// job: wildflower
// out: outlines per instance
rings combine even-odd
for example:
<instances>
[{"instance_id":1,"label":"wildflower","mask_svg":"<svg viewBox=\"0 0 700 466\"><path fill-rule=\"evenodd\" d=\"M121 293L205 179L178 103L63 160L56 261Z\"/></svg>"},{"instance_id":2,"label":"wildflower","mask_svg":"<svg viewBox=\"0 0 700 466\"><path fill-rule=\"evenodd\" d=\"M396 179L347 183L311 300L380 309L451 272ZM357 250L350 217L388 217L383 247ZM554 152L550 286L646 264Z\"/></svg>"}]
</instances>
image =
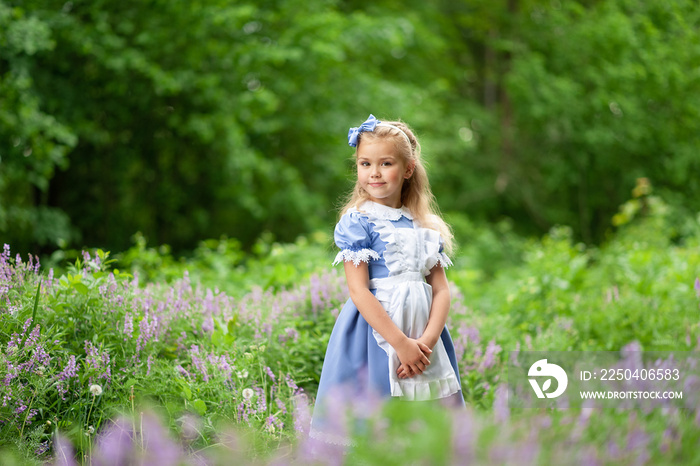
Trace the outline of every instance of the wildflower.
<instances>
[{"instance_id":1,"label":"wildflower","mask_svg":"<svg viewBox=\"0 0 700 466\"><path fill-rule=\"evenodd\" d=\"M250 360L251 359L253 358L253 354L249 352L245 352L244 355L245 358Z\"/></svg>"},{"instance_id":2,"label":"wildflower","mask_svg":"<svg viewBox=\"0 0 700 466\"><path fill-rule=\"evenodd\" d=\"M251 399L254 395L254 391L252 389L248 388L247 388L242 391L243 398L247 400Z\"/></svg>"},{"instance_id":3,"label":"wildflower","mask_svg":"<svg viewBox=\"0 0 700 466\"><path fill-rule=\"evenodd\" d=\"M495 355L501 352L501 347L495 343L495 340L491 340L488 344L484 357L481 363L479 368L480 372L493 366L495 362Z\"/></svg>"},{"instance_id":4,"label":"wildflower","mask_svg":"<svg viewBox=\"0 0 700 466\"><path fill-rule=\"evenodd\" d=\"M133 333L133 318L132 314L127 312L124 318L124 323L123 332L127 337L131 337Z\"/></svg>"},{"instance_id":5,"label":"wildflower","mask_svg":"<svg viewBox=\"0 0 700 466\"><path fill-rule=\"evenodd\" d=\"M295 343L298 339L299 334L298 332L295 328L291 327L287 327L284 329L284 333L279 335L278 338L279 342L283 344L290 340L294 341Z\"/></svg>"},{"instance_id":6,"label":"wildflower","mask_svg":"<svg viewBox=\"0 0 700 466\"><path fill-rule=\"evenodd\" d=\"M273 416L269 416L266 421L266 430L271 433L274 433L275 431L274 419Z\"/></svg>"},{"instance_id":7,"label":"wildflower","mask_svg":"<svg viewBox=\"0 0 700 466\"><path fill-rule=\"evenodd\" d=\"M101 386L97 384L94 384L90 386L89 390L92 394L94 396L99 396L102 394L102 390L103 391Z\"/></svg>"},{"instance_id":8,"label":"wildflower","mask_svg":"<svg viewBox=\"0 0 700 466\"><path fill-rule=\"evenodd\" d=\"M94 426L89 426L86 432L85 433L86 436L90 436L90 435L94 434L95 430Z\"/></svg>"},{"instance_id":9,"label":"wildflower","mask_svg":"<svg viewBox=\"0 0 700 466\"><path fill-rule=\"evenodd\" d=\"M249 374L247 370L244 369L243 371L237 371L237 373L236 373L239 378L247 378Z\"/></svg>"},{"instance_id":10,"label":"wildflower","mask_svg":"<svg viewBox=\"0 0 700 466\"><path fill-rule=\"evenodd\" d=\"M494 407L495 417L498 422L504 422L509 419L510 415L510 409L508 405L508 390L505 385L501 384L496 389L494 395Z\"/></svg>"},{"instance_id":11,"label":"wildflower","mask_svg":"<svg viewBox=\"0 0 700 466\"><path fill-rule=\"evenodd\" d=\"M67 362L63 370L57 376L59 383L57 387L58 391L63 395L67 392L69 383L71 378L75 378L78 376L77 373L79 366L75 359L75 355L72 355Z\"/></svg>"},{"instance_id":12,"label":"wildflower","mask_svg":"<svg viewBox=\"0 0 700 466\"><path fill-rule=\"evenodd\" d=\"M180 365L176 365L175 368L181 375L187 378L190 378L190 376L189 372Z\"/></svg>"}]
</instances>

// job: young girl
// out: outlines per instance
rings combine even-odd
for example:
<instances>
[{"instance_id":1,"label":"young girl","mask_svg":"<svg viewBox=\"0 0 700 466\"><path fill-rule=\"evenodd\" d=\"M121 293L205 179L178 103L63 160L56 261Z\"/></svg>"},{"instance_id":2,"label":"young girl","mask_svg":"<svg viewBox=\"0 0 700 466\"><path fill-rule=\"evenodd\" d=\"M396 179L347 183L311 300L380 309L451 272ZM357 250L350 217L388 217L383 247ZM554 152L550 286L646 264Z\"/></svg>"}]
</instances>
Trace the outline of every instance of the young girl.
<instances>
[{"instance_id":1,"label":"young girl","mask_svg":"<svg viewBox=\"0 0 700 466\"><path fill-rule=\"evenodd\" d=\"M464 405L453 343L445 325L450 305L450 293L444 269L453 264L444 252L451 250L452 236L445 222L435 213L434 200L420 156L420 146L413 132L402 122L380 122L372 115L359 127L349 129L349 145L356 148L357 181L335 229L335 243L340 249L333 265L343 262L350 295L336 322L330 338L323 366L311 428L311 436L333 443L348 443L339 423L347 407L377 395L417 401L450 398L457 404Z\"/></svg>"}]
</instances>

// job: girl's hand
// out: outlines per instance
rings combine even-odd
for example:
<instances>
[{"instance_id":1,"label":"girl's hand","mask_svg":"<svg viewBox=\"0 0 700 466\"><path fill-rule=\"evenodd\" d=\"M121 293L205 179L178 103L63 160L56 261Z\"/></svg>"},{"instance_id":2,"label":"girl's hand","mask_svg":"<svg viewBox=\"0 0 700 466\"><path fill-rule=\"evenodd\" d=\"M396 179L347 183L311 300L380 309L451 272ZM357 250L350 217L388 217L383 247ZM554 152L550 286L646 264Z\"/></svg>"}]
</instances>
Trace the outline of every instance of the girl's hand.
<instances>
[{"instance_id":1,"label":"girl's hand","mask_svg":"<svg viewBox=\"0 0 700 466\"><path fill-rule=\"evenodd\" d=\"M410 378L415 377L413 376L418 375L412 371L409 367L403 364L401 364L399 368L397 370L397 375L399 379L403 379Z\"/></svg>"},{"instance_id":2,"label":"girl's hand","mask_svg":"<svg viewBox=\"0 0 700 466\"><path fill-rule=\"evenodd\" d=\"M395 349L401 363L398 372L400 378L412 377L416 375L421 374L430 363L428 356L433 351L425 343L415 339L407 338L401 342Z\"/></svg>"},{"instance_id":3,"label":"girl's hand","mask_svg":"<svg viewBox=\"0 0 700 466\"><path fill-rule=\"evenodd\" d=\"M401 364L397 370L397 374L400 379L411 378L418 374L411 371L407 365ZM425 335L423 335L416 340L420 343L424 343L430 350L434 347L437 342L435 339L432 339ZM429 359L430 353L424 353ZM425 370L425 368L422 369Z\"/></svg>"}]
</instances>

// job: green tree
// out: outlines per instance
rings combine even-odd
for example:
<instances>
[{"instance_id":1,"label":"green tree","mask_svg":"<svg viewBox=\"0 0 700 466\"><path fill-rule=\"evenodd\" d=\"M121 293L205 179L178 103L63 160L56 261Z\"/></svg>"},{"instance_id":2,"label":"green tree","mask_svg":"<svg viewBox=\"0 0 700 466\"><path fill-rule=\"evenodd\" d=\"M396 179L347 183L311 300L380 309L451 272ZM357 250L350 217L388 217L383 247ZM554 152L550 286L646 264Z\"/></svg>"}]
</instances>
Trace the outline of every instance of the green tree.
<instances>
[{"instance_id":1,"label":"green tree","mask_svg":"<svg viewBox=\"0 0 700 466\"><path fill-rule=\"evenodd\" d=\"M57 167L66 166L67 153L75 146L77 139L71 128L51 114L43 110L43 99L37 88L32 71L32 65L38 55L44 53L51 54L55 47L49 24L25 9L0 1L0 237L7 242L11 239L18 250L25 250L33 244L54 246L61 241L69 241L74 234L70 227L70 221L64 212L51 206L48 201L48 187Z\"/></svg>"},{"instance_id":2,"label":"green tree","mask_svg":"<svg viewBox=\"0 0 700 466\"><path fill-rule=\"evenodd\" d=\"M372 112L386 116L411 116L438 106L430 96L439 86L421 87L425 59L444 45L439 40L421 41L412 20L392 16L390 10L379 16L361 11L341 12L335 2L282 0L265 4L246 2L235 4L211 0L199 2L71 2L57 10L49 1L22 2L46 26L54 48L35 55L26 65L44 112L65 124L77 138L62 171L52 176L48 193L48 204L67 213L87 244L123 249L135 231L142 231L151 241L171 243L175 248L191 247L199 239L227 233L250 245L261 231L272 230L280 239L289 240L315 226L332 223L335 199L349 186L346 160L352 151L344 144L347 127ZM417 78L408 81L412 69Z\"/></svg>"},{"instance_id":3,"label":"green tree","mask_svg":"<svg viewBox=\"0 0 700 466\"><path fill-rule=\"evenodd\" d=\"M464 210L471 206L491 218L505 214L542 232L555 224L573 225L580 238L589 242L601 239L617 207L628 197L636 179L646 175L665 197L692 210L700 209L700 183L694 175L700 171L700 159L696 155L699 139L695 126L700 110L700 81L695 71L700 60L700 12L694 2L684 0L639 2L631 0L576 2L512 0L496 2L474 1L447 5L455 29L447 29L458 44L454 49L458 61L473 65L472 86L462 87L461 96L478 100L482 113L476 112L470 128L478 142L477 150L467 154L467 165L481 177L463 199L456 197L451 209ZM446 183L454 189L460 182L460 175L445 173Z\"/></svg>"}]
</instances>

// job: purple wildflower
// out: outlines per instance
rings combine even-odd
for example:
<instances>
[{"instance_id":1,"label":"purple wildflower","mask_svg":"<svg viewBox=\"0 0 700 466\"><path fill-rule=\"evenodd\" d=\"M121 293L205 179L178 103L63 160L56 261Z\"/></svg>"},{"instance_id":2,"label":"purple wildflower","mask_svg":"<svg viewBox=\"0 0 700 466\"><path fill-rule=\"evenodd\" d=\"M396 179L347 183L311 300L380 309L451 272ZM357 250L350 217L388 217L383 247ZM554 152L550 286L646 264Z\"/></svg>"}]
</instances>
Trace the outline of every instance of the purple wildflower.
<instances>
[{"instance_id":1,"label":"purple wildflower","mask_svg":"<svg viewBox=\"0 0 700 466\"><path fill-rule=\"evenodd\" d=\"M127 338L131 338L133 333L133 316L131 313L127 312L124 317L124 323L123 332L125 335L124 342L125 340L126 342Z\"/></svg>"},{"instance_id":2,"label":"purple wildflower","mask_svg":"<svg viewBox=\"0 0 700 466\"><path fill-rule=\"evenodd\" d=\"M278 408L282 415L286 414L287 412L287 408L284 402L278 397L276 399L275 397L275 402Z\"/></svg>"},{"instance_id":3,"label":"purple wildflower","mask_svg":"<svg viewBox=\"0 0 700 466\"><path fill-rule=\"evenodd\" d=\"M292 401L294 407L293 414L295 430L299 433L308 434L311 421L311 417L310 408L307 396L304 394L300 394L293 396Z\"/></svg>"},{"instance_id":4,"label":"purple wildflower","mask_svg":"<svg viewBox=\"0 0 700 466\"><path fill-rule=\"evenodd\" d=\"M108 423L107 427L99 434L95 442L95 450L90 461L96 466L124 464L130 464L133 460L131 457L133 453L134 432L131 423L124 417L120 417L115 420Z\"/></svg>"},{"instance_id":5,"label":"purple wildflower","mask_svg":"<svg viewBox=\"0 0 700 466\"><path fill-rule=\"evenodd\" d=\"M84 346L86 354L85 363L96 375L91 375L89 381L90 385L100 379L104 379L108 385L111 381L111 359L107 351L108 350L101 351L91 342L85 339Z\"/></svg>"},{"instance_id":6,"label":"purple wildflower","mask_svg":"<svg viewBox=\"0 0 700 466\"><path fill-rule=\"evenodd\" d=\"M75 461L73 448L69 440L65 438L57 432L56 433L54 438L55 466L77 466L77 462Z\"/></svg>"},{"instance_id":7,"label":"purple wildflower","mask_svg":"<svg viewBox=\"0 0 700 466\"><path fill-rule=\"evenodd\" d=\"M141 433L143 440L143 450L141 453L141 461L137 464L181 464L184 457L182 450L168 435L167 429L162 425L153 413L145 413L142 419L142 423L143 429Z\"/></svg>"},{"instance_id":8,"label":"purple wildflower","mask_svg":"<svg viewBox=\"0 0 700 466\"><path fill-rule=\"evenodd\" d=\"M188 379L192 378L191 377L190 373L186 370L180 365L176 365L175 368L177 371L179 373L184 377Z\"/></svg>"},{"instance_id":9,"label":"purple wildflower","mask_svg":"<svg viewBox=\"0 0 700 466\"><path fill-rule=\"evenodd\" d=\"M77 378L77 372L79 368L79 364L76 363L75 355L71 355L67 363L62 371L57 375L57 379L59 382L57 388L60 394L64 396L67 391L66 386L70 384L70 379Z\"/></svg>"},{"instance_id":10,"label":"purple wildflower","mask_svg":"<svg viewBox=\"0 0 700 466\"><path fill-rule=\"evenodd\" d=\"M501 347L494 342L496 341L492 339L488 344L484 356L480 365L479 366L479 371L483 373L484 370L490 368L494 365L495 361L495 355L501 352Z\"/></svg>"},{"instance_id":11,"label":"purple wildflower","mask_svg":"<svg viewBox=\"0 0 700 466\"><path fill-rule=\"evenodd\" d=\"M627 436L626 452L637 452L637 464L646 464L649 458L648 445L650 438L643 430L635 428Z\"/></svg>"},{"instance_id":12,"label":"purple wildflower","mask_svg":"<svg viewBox=\"0 0 700 466\"><path fill-rule=\"evenodd\" d=\"M493 403L495 417L498 422L504 422L508 420L510 416L510 410L508 404L508 389L506 385L501 384L496 388L494 398L494 405Z\"/></svg>"},{"instance_id":13,"label":"purple wildflower","mask_svg":"<svg viewBox=\"0 0 700 466\"><path fill-rule=\"evenodd\" d=\"M186 332L182 331L180 335L176 341L178 351L184 351L185 349L183 342L187 337L187 336Z\"/></svg>"},{"instance_id":14,"label":"purple wildflower","mask_svg":"<svg viewBox=\"0 0 700 466\"><path fill-rule=\"evenodd\" d=\"M455 457L460 459L464 464L472 464L475 460L476 450L476 446L478 435L478 431L472 411L464 410L459 410L454 413L452 420L452 441Z\"/></svg>"},{"instance_id":15,"label":"purple wildflower","mask_svg":"<svg viewBox=\"0 0 700 466\"><path fill-rule=\"evenodd\" d=\"M288 387L292 389L296 395L296 393L301 393L302 391L297 385L288 373L285 377L285 381Z\"/></svg>"},{"instance_id":16,"label":"purple wildflower","mask_svg":"<svg viewBox=\"0 0 700 466\"><path fill-rule=\"evenodd\" d=\"M194 366L202 377L203 381L205 382L209 381L209 376L205 362L199 356L200 354L198 345L191 345L189 352L190 357Z\"/></svg>"},{"instance_id":17,"label":"purple wildflower","mask_svg":"<svg viewBox=\"0 0 700 466\"><path fill-rule=\"evenodd\" d=\"M278 339L281 344L285 344L287 341L291 340L292 342L296 342L299 336L299 332L295 328L291 327L287 327L284 329L284 333L279 335Z\"/></svg>"}]
</instances>

